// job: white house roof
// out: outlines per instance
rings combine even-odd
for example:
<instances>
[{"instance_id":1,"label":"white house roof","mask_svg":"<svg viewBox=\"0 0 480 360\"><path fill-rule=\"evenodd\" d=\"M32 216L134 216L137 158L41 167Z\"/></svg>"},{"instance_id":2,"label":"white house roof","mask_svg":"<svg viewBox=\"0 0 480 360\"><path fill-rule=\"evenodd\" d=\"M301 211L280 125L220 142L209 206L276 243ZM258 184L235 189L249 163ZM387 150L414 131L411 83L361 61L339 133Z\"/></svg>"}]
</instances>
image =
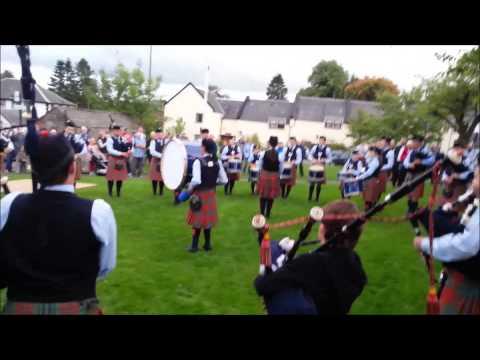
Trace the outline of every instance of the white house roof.
<instances>
[{"instance_id":1,"label":"white house roof","mask_svg":"<svg viewBox=\"0 0 480 360\"><path fill-rule=\"evenodd\" d=\"M0 100L14 100L15 92L18 91L22 99L23 95L21 81L17 79L6 78L0 80ZM43 103L60 105L71 106L75 106L75 104L61 97L55 93L49 90L45 89L37 84L36 87L36 95L35 93L36 102Z\"/></svg>"}]
</instances>

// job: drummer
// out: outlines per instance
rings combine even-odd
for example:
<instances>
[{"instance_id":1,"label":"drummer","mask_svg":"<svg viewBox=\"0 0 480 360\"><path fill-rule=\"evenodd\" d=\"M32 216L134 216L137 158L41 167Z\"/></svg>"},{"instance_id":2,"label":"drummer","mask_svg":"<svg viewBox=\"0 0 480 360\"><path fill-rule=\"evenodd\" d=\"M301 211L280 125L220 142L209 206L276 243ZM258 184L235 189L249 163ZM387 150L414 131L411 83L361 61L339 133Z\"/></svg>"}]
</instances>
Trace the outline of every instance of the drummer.
<instances>
[{"instance_id":1,"label":"drummer","mask_svg":"<svg viewBox=\"0 0 480 360\"><path fill-rule=\"evenodd\" d=\"M379 188L378 192L379 196L386 191L388 181L392 171L394 164L394 150L392 147L392 139L388 137L382 137L380 141L376 144L382 152L382 166L379 175Z\"/></svg>"},{"instance_id":2,"label":"drummer","mask_svg":"<svg viewBox=\"0 0 480 360\"><path fill-rule=\"evenodd\" d=\"M359 151L354 149L351 156L344 165L342 169L339 174L340 176L340 191L343 200L345 198L344 189L344 178L353 178L357 176L361 175L361 173L365 171L365 163Z\"/></svg>"},{"instance_id":3,"label":"drummer","mask_svg":"<svg viewBox=\"0 0 480 360\"><path fill-rule=\"evenodd\" d=\"M370 146L365 158L366 160L366 171L359 175L354 178L355 181L363 181L363 195L365 210L366 211L373 207L378 200L378 185L379 181L378 177L381 167L379 159L381 155L381 150L375 146Z\"/></svg>"},{"instance_id":4,"label":"drummer","mask_svg":"<svg viewBox=\"0 0 480 360\"><path fill-rule=\"evenodd\" d=\"M113 185L116 181L116 189L117 197L120 197L121 189L123 182L128 178L127 165L127 160L130 154L127 144L124 143L121 136L122 132L121 127L115 124L112 128L112 136L107 139L106 147L108 154L108 167L106 177L108 184L108 192L110 197L112 197Z\"/></svg>"},{"instance_id":5,"label":"drummer","mask_svg":"<svg viewBox=\"0 0 480 360\"><path fill-rule=\"evenodd\" d=\"M162 196L163 194L164 185L161 173L161 161L163 149L165 144L164 141L164 134L162 128L156 129L154 137L150 143L149 149L152 157L150 164L150 168L149 175L152 185L153 195L157 195L157 186L159 189L159 195Z\"/></svg>"},{"instance_id":6,"label":"drummer","mask_svg":"<svg viewBox=\"0 0 480 360\"><path fill-rule=\"evenodd\" d=\"M232 140L233 136L230 134L226 134L222 136L225 140L225 145L221 153L221 158L223 165L227 170L228 182L224 187L225 195L231 195L236 181L240 179L240 173L241 169L237 172L231 172L232 170L228 168L229 162L233 160L239 160L241 165L242 153L238 144L233 143Z\"/></svg>"},{"instance_id":7,"label":"drummer","mask_svg":"<svg viewBox=\"0 0 480 360\"><path fill-rule=\"evenodd\" d=\"M255 146L251 148L254 150L251 152L249 158L248 157L249 170L248 168L249 176L249 181L251 184L251 194L255 196L255 187L257 183L260 169L259 166L260 154L260 150L257 145L251 144Z\"/></svg>"},{"instance_id":8,"label":"drummer","mask_svg":"<svg viewBox=\"0 0 480 360\"><path fill-rule=\"evenodd\" d=\"M288 198L289 195L292 188L296 183L296 175L297 167L302 160L302 151L298 145L295 137L290 137L287 148L283 150L282 154L280 156L280 160L282 163L282 173L286 173L288 170L288 166L291 166L290 175L288 178L281 179L280 182L282 194L282 198Z\"/></svg>"},{"instance_id":9,"label":"drummer","mask_svg":"<svg viewBox=\"0 0 480 360\"><path fill-rule=\"evenodd\" d=\"M216 146L215 142L209 139L203 139L201 149L202 157L193 161L192 179L187 190L200 198L201 205L200 209L196 211L190 208L187 215L187 223L192 226L193 230L192 235L192 243L188 251L197 253L200 234L202 229L204 230L205 242L203 249L206 251L212 250L211 241L211 229L217 223L218 219L216 199L216 187L217 183L222 184L228 183L228 179L222 164L218 159L216 153Z\"/></svg>"},{"instance_id":10,"label":"drummer","mask_svg":"<svg viewBox=\"0 0 480 360\"><path fill-rule=\"evenodd\" d=\"M331 151L330 147L326 143L326 136L320 136L318 144L314 145L311 149L309 153L309 158L312 166L319 165L324 166L331 163L332 159ZM311 201L314 189L316 184L316 200L318 203L321 190L321 185L326 183L326 173L324 168L324 175L321 180L309 178L310 187L309 185L309 196L308 200Z\"/></svg>"}]
</instances>

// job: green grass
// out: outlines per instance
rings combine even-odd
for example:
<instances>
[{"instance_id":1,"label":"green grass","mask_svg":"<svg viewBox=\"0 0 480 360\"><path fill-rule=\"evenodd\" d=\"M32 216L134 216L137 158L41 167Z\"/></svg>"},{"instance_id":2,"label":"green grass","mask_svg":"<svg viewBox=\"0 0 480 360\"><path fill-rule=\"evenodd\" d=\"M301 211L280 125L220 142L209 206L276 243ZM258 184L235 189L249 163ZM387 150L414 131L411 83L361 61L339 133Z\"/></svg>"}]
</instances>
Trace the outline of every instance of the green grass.
<instances>
[{"instance_id":1,"label":"green grass","mask_svg":"<svg viewBox=\"0 0 480 360\"><path fill-rule=\"evenodd\" d=\"M249 184L244 180L236 184L233 197L225 198L220 187L217 193L220 220L212 235L214 250L209 253L201 252L192 254L185 251L191 240L191 230L185 222L188 203L173 207L171 191L166 191L163 197L152 195L150 182L144 178L126 181L121 199L106 196L106 182L104 178L84 176L81 181L96 183L96 187L77 191L80 196L92 199L103 198L113 207L118 226L118 256L117 267L105 280L98 284L98 294L105 312L109 314L264 314L261 300L256 294L252 285L258 270L259 254L256 236L250 225L251 218L258 212L258 198L251 196ZM412 246L413 235L409 224L405 222L395 224L371 222L364 227L364 232L357 248L368 276L368 284L363 293L353 306L351 314L423 314L428 280L423 262ZM273 207L271 223L307 215L314 203L306 201L308 192L306 178L300 178L287 201L278 198ZM332 182L322 188L321 205L339 198L338 184ZM382 215L397 216L405 213L406 200L402 200L386 208ZM272 231L272 239L288 236L296 238L301 225L291 228ZM331 181L335 179L338 168L328 168L328 176ZM354 201L361 207L361 198L355 196ZM310 239L316 237L317 227L311 232Z\"/></svg>"}]
</instances>

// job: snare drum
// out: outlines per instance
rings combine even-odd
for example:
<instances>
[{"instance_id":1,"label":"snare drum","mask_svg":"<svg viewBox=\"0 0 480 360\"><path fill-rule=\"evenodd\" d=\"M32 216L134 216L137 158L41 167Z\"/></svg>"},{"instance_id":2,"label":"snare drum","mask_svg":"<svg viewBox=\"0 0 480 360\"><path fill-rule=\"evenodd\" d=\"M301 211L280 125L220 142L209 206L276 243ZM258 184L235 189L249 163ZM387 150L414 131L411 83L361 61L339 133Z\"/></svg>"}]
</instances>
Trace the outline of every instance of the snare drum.
<instances>
[{"instance_id":1,"label":"snare drum","mask_svg":"<svg viewBox=\"0 0 480 360\"><path fill-rule=\"evenodd\" d=\"M241 160L237 159L229 159L227 163L227 172L230 174L235 174L240 173L242 168L242 164Z\"/></svg>"},{"instance_id":2,"label":"snare drum","mask_svg":"<svg viewBox=\"0 0 480 360\"><path fill-rule=\"evenodd\" d=\"M309 170L309 174L308 181L312 183L325 183L324 170L324 166L322 165L312 165Z\"/></svg>"},{"instance_id":3,"label":"snare drum","mask_svg":"<svg viewBox=\"0 0 480 360\"><path fill-rule=\"evenodd\" d=\"M282 172L280 175L280 179L283 180L290 179L292 176L292 163L284 163L282 167Z\"/></svg>"},{"instance_id":4,"label":"snare drum","mask_svg":"<svg viewBox=\"0 0 480 360\"><path fill-rule=\"evenodd\" d=\"M342 185L343 189L343 193L345 197L349 197L359 195L362 193L363 189L362 182L359 180L345 180Z\"/></svg>"}]
</instances>

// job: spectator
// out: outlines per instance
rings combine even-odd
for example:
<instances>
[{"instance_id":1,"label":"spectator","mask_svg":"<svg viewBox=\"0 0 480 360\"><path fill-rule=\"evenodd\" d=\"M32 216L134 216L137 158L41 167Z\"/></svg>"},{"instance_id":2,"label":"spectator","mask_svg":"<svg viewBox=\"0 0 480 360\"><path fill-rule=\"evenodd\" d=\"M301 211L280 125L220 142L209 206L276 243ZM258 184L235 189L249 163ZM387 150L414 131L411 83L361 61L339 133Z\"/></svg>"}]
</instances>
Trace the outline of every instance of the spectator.
<instances>
[{"instance_id":1,"label":"spectator","mask_svg":"<svg viewBox=\"0 0 480 360\"><path fill-rule=\"evenodd\" d=\"M132 154L133 176L140 177L142 174L144 163L146 148L146 138L143 127L139 127L132 140L133 151Z\"/></svg>"}]
</instances>

